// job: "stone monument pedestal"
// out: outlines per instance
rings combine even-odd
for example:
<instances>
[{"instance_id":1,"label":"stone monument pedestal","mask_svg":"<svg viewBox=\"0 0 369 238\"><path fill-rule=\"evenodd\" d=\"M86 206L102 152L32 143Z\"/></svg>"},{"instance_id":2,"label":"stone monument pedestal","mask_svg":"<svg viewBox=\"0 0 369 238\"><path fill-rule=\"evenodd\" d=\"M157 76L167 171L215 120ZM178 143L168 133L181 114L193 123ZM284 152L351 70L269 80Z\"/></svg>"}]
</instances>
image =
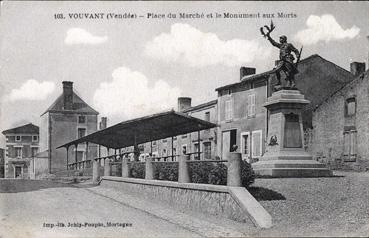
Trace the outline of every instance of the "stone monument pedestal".
<instances>
[{"instance_id":1,"label":"stone monument pedestal","mask_svg":"<svg viewBox=\"0 0 369 238\"><path fill-rule=\"evenodd\" d=\"M332 171L328 170L325 165L314 160L310 154L304 150L304 136L301 112L304 106L310 103L299 90L280 90L272 94L264 105L270 112L266 151L259 161L251 164L256 174L275 177L311 177L332 176Z\"/></svg>"}]
</instances>

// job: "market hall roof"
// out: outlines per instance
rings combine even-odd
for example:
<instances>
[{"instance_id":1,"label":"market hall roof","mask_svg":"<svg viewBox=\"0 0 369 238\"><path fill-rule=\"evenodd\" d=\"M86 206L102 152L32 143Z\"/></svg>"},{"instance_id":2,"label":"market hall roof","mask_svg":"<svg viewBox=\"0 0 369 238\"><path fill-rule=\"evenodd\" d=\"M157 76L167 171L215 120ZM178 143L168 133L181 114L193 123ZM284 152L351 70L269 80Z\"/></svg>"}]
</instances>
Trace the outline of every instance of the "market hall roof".
<instances>
[{"instance_id":1,"label":"market hall roof","mask_svg":"<svg viewBox=\"0 0 369 238\"><path fill-rule=\"evenodd\" d=\"M188 133L212 128L217 126L216 124L193 117L187 115L183 113L172 111L165 112L151 115L122 122L102 130L93 133L67 143L56 148L67 147L81 143L89 142L105 146L109 148L116 149L122 148L157 140Z\"/></svg>"}]
</instances>

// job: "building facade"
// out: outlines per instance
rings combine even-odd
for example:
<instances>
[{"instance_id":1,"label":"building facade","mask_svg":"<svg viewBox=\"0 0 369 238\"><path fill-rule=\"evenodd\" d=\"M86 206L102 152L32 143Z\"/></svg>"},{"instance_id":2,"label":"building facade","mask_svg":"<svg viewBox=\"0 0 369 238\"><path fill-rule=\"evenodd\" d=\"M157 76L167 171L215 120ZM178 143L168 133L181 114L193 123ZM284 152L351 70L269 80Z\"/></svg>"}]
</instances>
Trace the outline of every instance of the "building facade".
<instances>
[{"instance_id":1,"label":"building facade","mask_svg":"<svg viewBox=\"0 0 369 238\"><path fill-rule=\"evenodd\" d=\"M240 81L233 84L228 85L215 89L218 93L218 123L219 127L218 140L220 142L218 148L218 153L223 159L227 152L231 151L232 147L237 146L243 157L253 160L258 158L264 154L266 146L268 127L268 121L269 113L263 106L272 93L277 81L272 71L270 71L258 74L254 74L256 70L252 68L246 68L241 68ZM303 123L305 131L312 128L312 117L313 109L333 93L346 84L353 80L354 76L348 71L326 60L318 55L313 55L305 59L301 60L298 66L299 73L296 77L296 83L297 87L311 103L303 111Z\"/></svg>"},{"instance_id":2,"label":"building facade","mask_svg":"<svg viewBox=\"0 0 369 238\"><path fill-rule=\"evenodd\" d=\"M312 122L313 128L311 147L311 151L316 159L326 163L334 163L336 162L343 163L349 167L361 169L364 168L369 168L369 75L367 70L365 73L365 63L355 62L351 64L351 72L357 76L354 80L332 94L328 99L323 102L314 110Z\"/></svg>"},{"instance_id":3,"label":"building facade","mask_svg":"<svg viewBox=\"0 0 369 238\"><path fill-rule=\"evenodd\" d=\"M25 125L14 128L9 129L2 132L6 139L6 148L4 164L5 164L5 171L4 178L17 178L28 179L33 178L36 168L34 164L35 157L39 150L39 127L30 123Z\"/></svg>"},{"instance_id":4,"label":"building facade","mask_svg":"<svg viewBox=\"0 0 369 238\"><path fill-rule=\"evenodd\" d=\"M47 157L49 165L48 164L49 173L66 170L68 163L94 158L97 156L97 146L89 144L90 145L82 144L68 148L68 150L57 149L55 148L67 142L97 131L98 112L91 107L78 96L73 90L73 82L65 81L63 83L63 92L49 108L41 115L40 134L40 149L43 157Z\"/></svg>"}]
</instances>

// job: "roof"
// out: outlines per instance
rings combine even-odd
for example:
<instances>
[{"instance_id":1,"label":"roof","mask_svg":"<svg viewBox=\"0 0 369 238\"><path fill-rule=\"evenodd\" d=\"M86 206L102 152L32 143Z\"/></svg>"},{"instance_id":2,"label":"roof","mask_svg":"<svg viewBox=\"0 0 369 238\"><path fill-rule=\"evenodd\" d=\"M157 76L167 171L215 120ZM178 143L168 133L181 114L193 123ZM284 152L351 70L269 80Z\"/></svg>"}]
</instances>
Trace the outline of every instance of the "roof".
<instances>
[{"instance_id":1,"label":"roof","mask_svg":"<svg viewBox=\"0 0 369 238\"><path fill-rule=\"evenodd\" d=\"M84 101L74 92L73 93L73 111L75 111L81 113L94 114L98 115L99 113L90 106ZM63 92L51 105L45 112L41 114L41 116L48 112L63 112L68 110L64 110L63 105L64 105L64 101Z\"/></svg>"},{"instance_id":2,"label":"roof","mask_svg":"<svg viewBox=\"0 0 369 238\"><path fill-rule=\"evenodd\" d=\"M368 79L369 73L369 69L364 72L359 74L360 75L356 75L355 79L346 84L345 84L341 87L335 91L328 97L323 101L315 106L314 111L320 107L325 102L332 97L347 87L351 86L359 81L359 79L364 79L366 76Z\"/></svg>"},{"instance_id":3,"label":"roof","mask_svg":"<svg viewBox=\"0 0 369 238\"><path fill-rule=\"evenodd\" d=\"M89 142L105 146L109 148L116 149L123 148L135 145L179 135L201 130L209 129L217 126L215 124L178 112L172 111L165 112L134 119L122 122L107 128L93 133L62 145L56 148L66 147L80 143Z\"/></svg>"},{"instance_id":4,"label":"roof","mask_svg":"<svg viewBox=\"0 0 369 238\"><path fill-rule=\"evenodd\" d=\"M227 89L240 86L255 80L262 79L263 79L267 80L269 76L273 73L274 73L274 69L270 70L262 73L243 77L240 82L238 82L220 87L215 89L217 91L224 90L222 89ZM304 59L302 59L299 63L298 67L299 71L301 67L304 64L308 64L314 62L312 61L322 60L335 66L338 70L347 72L347 73L351 74L350 72L331 62L325 59L319 55L318 54L314 54ZM296 77L298 78L298 74Z\"/></svg>"},{"instance_id":5,"label":"roof","mask_svg":"<svg viewBox=\"0 0 369 238\"><path fill-rule=\"evenodd\" d=\"M217 99L204 103L188 108L182 111L183 112L185 113L200 109L204 108L217 104Z\"/></svg>"},{"instance_id":6,"label":"roof","mask_svg":"<svg viewBox=\"0 0 369 238\"><path fill-rule=\"evenodd\" d=\"M1 133L5 135L8 134L39 134L39 127L30 123L25 125L13 128L6 130L5 130Z\"/></svg>"}]
</instances>

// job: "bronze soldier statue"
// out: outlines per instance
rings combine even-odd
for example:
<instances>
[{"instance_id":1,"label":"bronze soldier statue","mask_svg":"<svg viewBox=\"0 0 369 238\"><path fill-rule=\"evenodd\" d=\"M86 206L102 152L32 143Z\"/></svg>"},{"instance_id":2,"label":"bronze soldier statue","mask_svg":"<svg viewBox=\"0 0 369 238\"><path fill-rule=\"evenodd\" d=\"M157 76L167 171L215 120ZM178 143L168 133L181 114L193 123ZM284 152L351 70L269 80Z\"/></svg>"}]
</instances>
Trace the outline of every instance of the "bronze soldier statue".
<instances>
[{"instance_id":1,"label":"bronze soldier statue","mask_svg":"<svg viewBox=\"0 0 369 238\"><path fill-rule=\"evenodd\" d=\"M300 58L301 53L292 44L287 42L287 37L284 35L280 36L279 43L274 40L270 37L270 33L275 29L272 21L270 28L267 26L263 26L269 31L266 33L264 33L263 28L260 28L262 35L268 39L272 45L280 49L279 60L275 69L274 69L278 81L276 89L279 89L281 84L281 71L283 71L286 77L285 80L288 82L287 87L291 88L295 88L295 76L298 72L297 68L297 64ZM295 64L294 61L295 57L293 56L292 52L294 53L297 59Z\"/></svg>"}]
</instances>

